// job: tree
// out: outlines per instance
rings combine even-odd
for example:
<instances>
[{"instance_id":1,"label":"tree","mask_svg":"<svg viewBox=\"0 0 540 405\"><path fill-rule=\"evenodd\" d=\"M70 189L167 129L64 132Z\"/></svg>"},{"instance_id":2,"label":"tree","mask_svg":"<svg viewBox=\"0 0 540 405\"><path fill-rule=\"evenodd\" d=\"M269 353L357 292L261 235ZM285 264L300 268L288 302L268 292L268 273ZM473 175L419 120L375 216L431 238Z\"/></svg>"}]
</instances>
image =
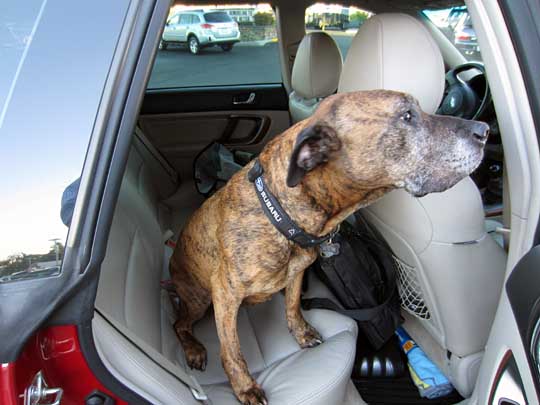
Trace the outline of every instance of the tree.
<instances>
[{"instance_id":1,"label":"tree","mask_svg":"<svg viewBox=\"0 0 540 405\"><path fill-rule=\"evenodd\" d=\"M254 20L254 24L258 26L264 26L273 25L274 23L274 17L272 13L268 12L258 12L253 15Z\"/></svg>"},{"instance_id":2,"label":"tree","mask_svg":"<svg viewBox=\"0 0 540 405\"><path fill-rule=\"evenodd\" d=\"M363 24L370 16L371 15L367 12L363 11L357 11L349 16L349 21L355 25L359 26Z\"/></svg>"},{"instance_id":3,"label":"tree","mask_svg":"<svg viewBox=\"0 0 540 405\"><path fill-rule=\"evenodd\" d=\"M13 255L8 256L7 261L6 267L7 269L19 271L27 269L29 264L28 262L27 255L21 252L22 253L11 254Z\"/></svg>"}]
</instances>

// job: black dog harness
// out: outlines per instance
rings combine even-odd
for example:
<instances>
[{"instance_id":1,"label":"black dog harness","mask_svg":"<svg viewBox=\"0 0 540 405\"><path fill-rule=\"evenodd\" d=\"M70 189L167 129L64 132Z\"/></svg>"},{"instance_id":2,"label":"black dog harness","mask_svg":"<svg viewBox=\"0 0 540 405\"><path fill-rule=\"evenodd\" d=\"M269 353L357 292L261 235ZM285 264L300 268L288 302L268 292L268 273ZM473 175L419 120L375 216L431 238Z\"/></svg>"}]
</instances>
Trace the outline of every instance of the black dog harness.
<instances>
[{"instance_id":1,"label":"black dog harness","mask_svg":"<svg viewBox=\"0 0 540 405\"><path fill-rule=\"evenodd\" d=\"M263 175L264 171L258 159L256 159L254 165L248 173L248 180L253 183L263 211L278 231L288 239L298 244L303 248L307 248L317 246L333 238L337 232L337 229L324 236L320 237L307 233L293 221L283 208L279 202L266 186Z\"/></svg>"}]
</instances>

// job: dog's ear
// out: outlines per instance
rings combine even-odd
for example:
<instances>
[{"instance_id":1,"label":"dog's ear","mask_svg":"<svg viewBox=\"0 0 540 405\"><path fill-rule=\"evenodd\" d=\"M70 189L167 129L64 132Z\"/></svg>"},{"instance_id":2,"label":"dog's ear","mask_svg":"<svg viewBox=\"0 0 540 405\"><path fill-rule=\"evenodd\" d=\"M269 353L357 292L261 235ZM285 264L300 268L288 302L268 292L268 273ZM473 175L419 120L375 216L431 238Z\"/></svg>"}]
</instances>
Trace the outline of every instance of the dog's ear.
<instances>
[{"instance_id":1,"label":"dog's ear","mask_svg":"<svg viewBox=\"0 0 540 405\"><path fill-rule=\"evenodd\" d=\"M326 124L317 124L304 128L298 135L290 158L287 179L287 185L294 188L302 179L305 174L319 165L328 161L332 152L339 150L341 146L341 142L339 139L335 130Z\"/></svg>"}]
</instances>

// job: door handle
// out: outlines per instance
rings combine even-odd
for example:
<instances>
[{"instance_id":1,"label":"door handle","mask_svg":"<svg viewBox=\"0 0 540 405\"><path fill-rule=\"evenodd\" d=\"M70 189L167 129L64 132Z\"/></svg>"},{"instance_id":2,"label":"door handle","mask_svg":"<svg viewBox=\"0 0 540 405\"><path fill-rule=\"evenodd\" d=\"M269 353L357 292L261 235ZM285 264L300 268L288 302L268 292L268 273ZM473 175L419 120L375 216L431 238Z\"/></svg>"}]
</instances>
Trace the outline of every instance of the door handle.
<instances>
[{"instance_id":1,"label":"door handle","mask_svg":"<svg viewBox=\"0 0 540 405\"><path fill-rule=\"evenodd\" d=\"M253 104L255 100L255 93L253 92L251 92L247 98L248 99L242 100L240 100L239 97L234 97L233 100L233 104L236 105L240 105Z\"/></svg>"}]
</instances>

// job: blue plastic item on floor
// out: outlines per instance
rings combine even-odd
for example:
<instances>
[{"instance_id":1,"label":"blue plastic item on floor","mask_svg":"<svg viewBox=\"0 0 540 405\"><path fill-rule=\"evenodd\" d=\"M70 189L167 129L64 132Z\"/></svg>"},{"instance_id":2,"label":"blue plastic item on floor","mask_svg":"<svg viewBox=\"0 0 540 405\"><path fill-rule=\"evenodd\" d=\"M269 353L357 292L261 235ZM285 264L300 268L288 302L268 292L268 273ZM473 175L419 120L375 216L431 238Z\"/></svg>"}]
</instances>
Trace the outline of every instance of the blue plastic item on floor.
<instances>
[{"instance_id":1,"label":"blue plastic item on floor","mask_svg":"<svg viewBox=\"0 0 540 405\"><path fill-rule=\"evenodd\" d=\"M408 358L408 366L413 380L418 389L421 396L430 399L440 398L449 394L453 391L453 387L449 380L442 373L438 368L427 356L423 351L412 339L401 326L396 331L401 346Z\"/></svg>"}]
</instances>

